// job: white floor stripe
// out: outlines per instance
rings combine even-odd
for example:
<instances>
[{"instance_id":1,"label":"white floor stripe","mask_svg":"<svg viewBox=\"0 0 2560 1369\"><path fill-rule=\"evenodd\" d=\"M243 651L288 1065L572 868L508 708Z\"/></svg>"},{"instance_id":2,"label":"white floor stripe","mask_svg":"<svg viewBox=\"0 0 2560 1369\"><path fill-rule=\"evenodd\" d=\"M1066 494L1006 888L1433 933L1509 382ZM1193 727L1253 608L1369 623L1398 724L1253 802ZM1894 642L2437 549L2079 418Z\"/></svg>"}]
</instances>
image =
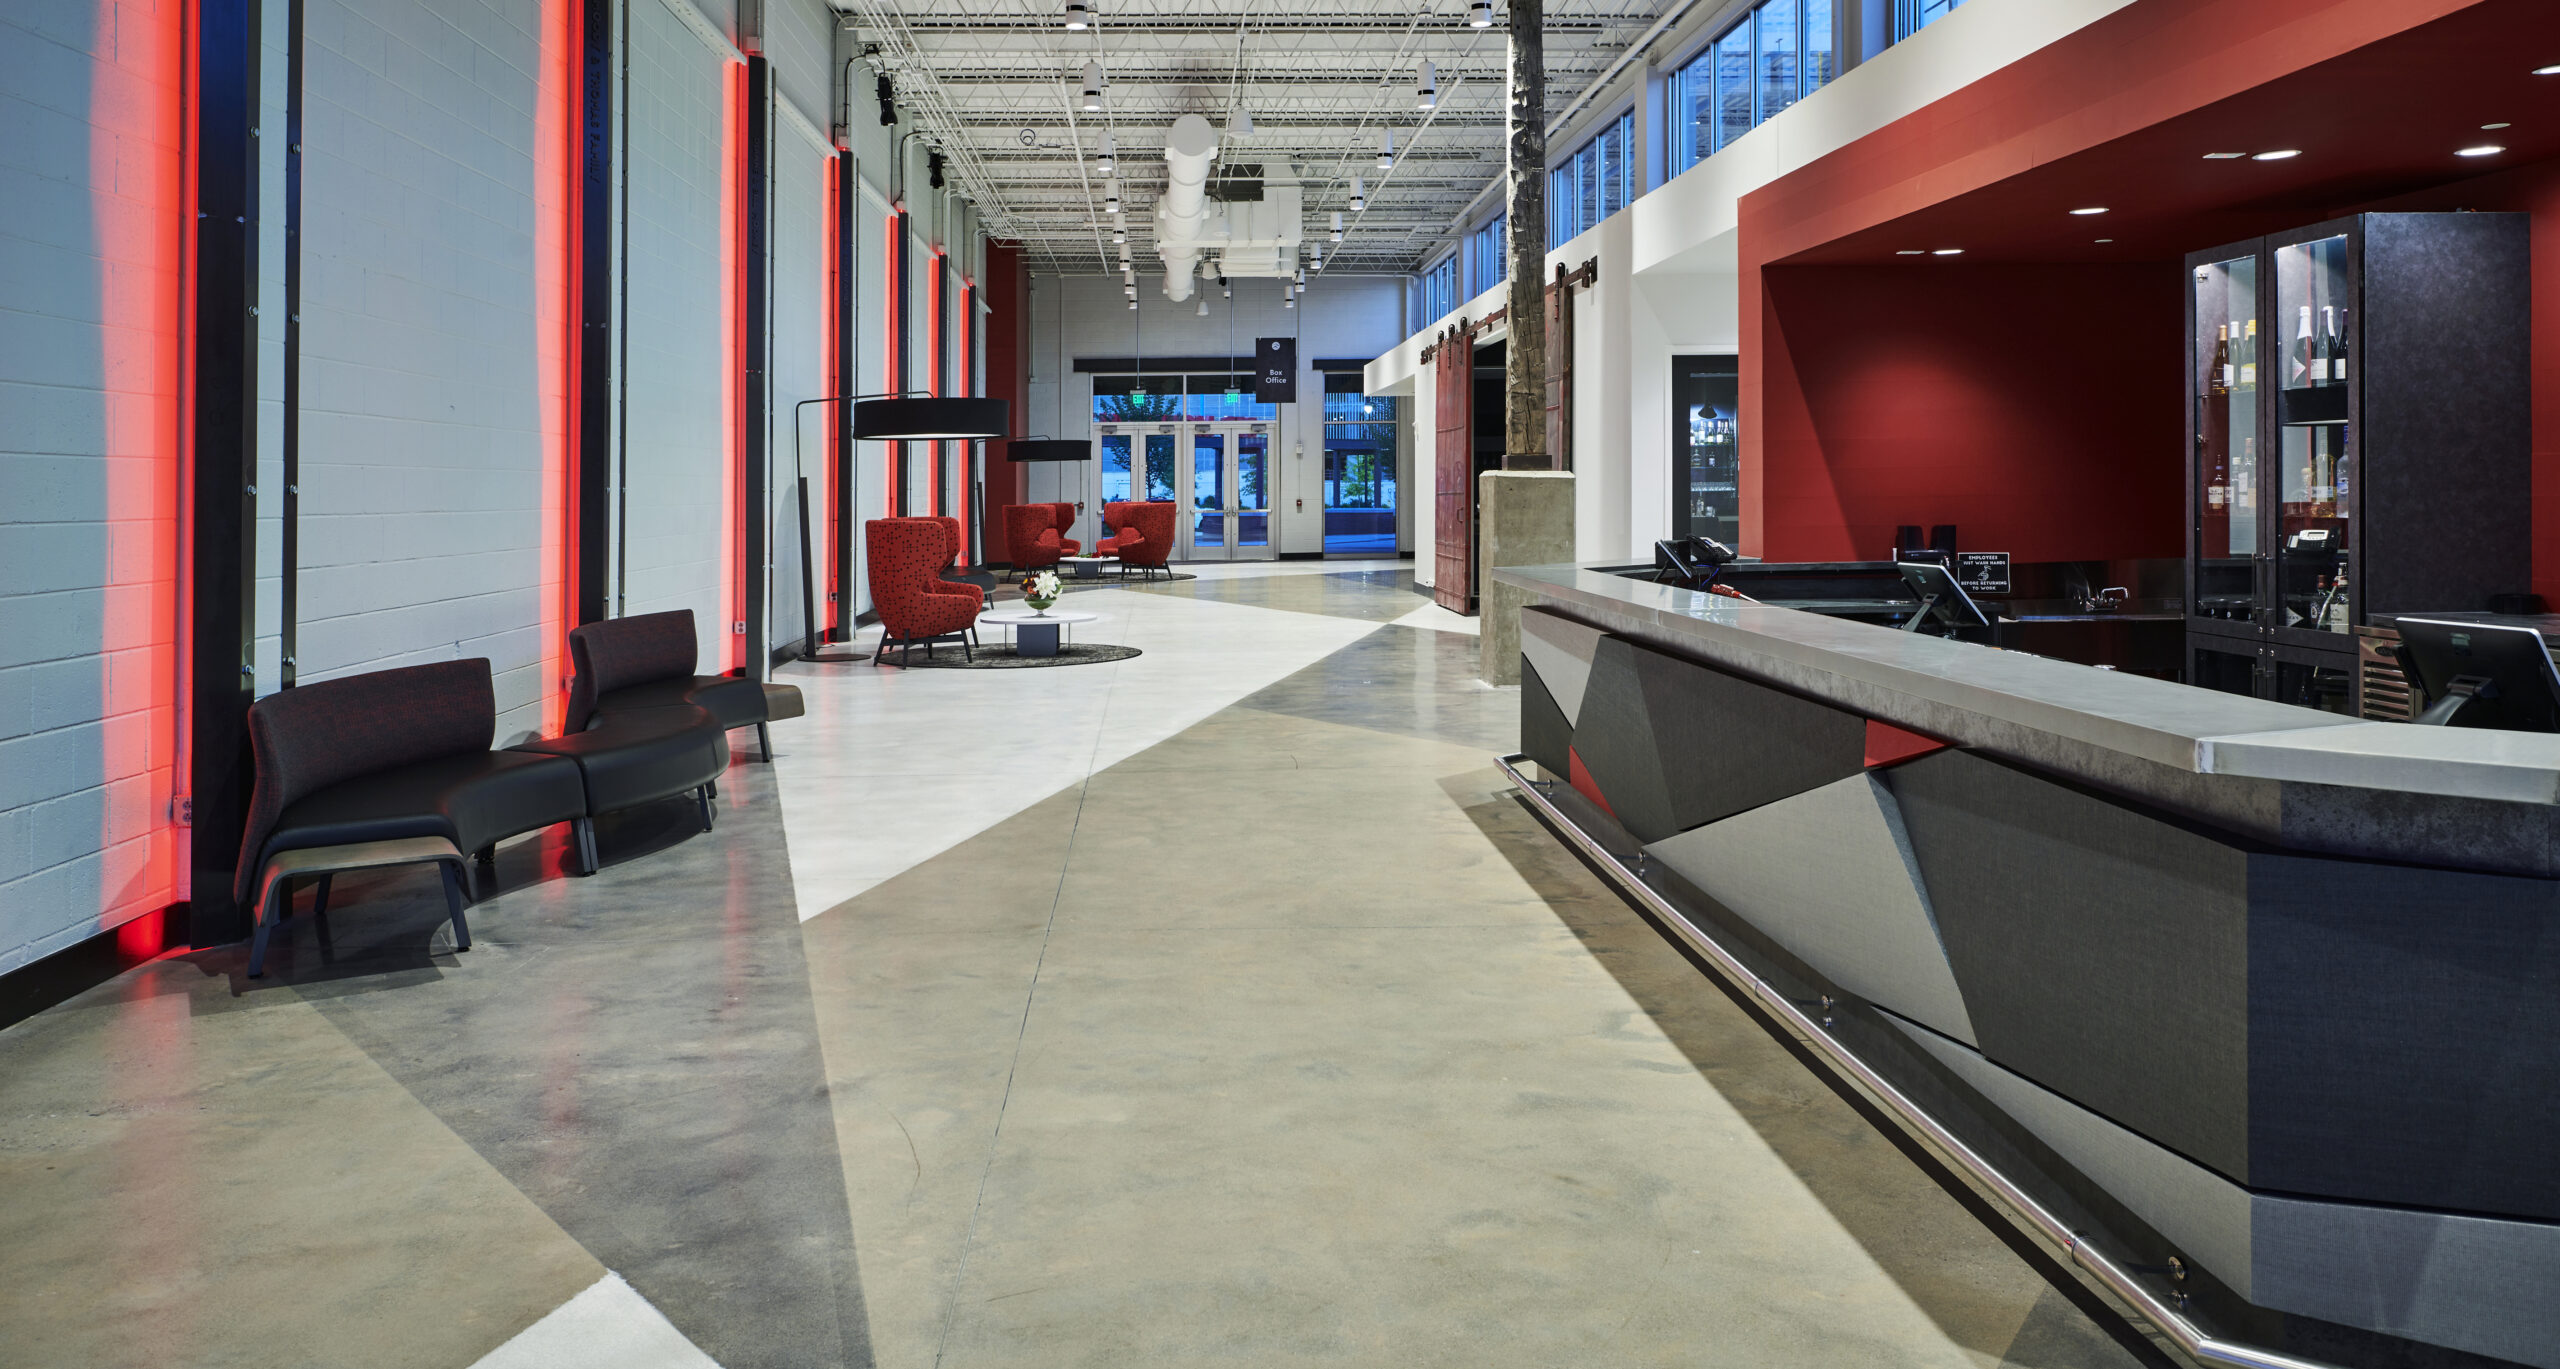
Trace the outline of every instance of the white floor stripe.
<instances>
[{"instance_id":1,"label":"white floor stripe","mask_svg":"<svg viewBox=\"0 0 2560 1369\"><path fill-rule=\"evenodd\" d=\"M1472 636L1480 636L1480 619L1453 612L1436 603L1426 603L1413 611L1393 621L1400 625L1443 631Z\"/></svg>"},{"instance_id":2,"label":"white floor stripe","mask_svg":"<svg viewBox=\"0 0 2560 1369\"><path fill-rule=\"evenodd\" d=\"M807 694L808 717L775 727L777 779L801 918L814 917L1054 794L1378 629L1380 624L1163 594L1100 588L1071 594L1065 606L1105 616L1072 629L1074 639L1137 646L1146 654L1123 662L1045 669L969 671L794 665L777 672ZM1269 574L1343 563L1279 563Z\"/></svg>"},{"instance_id":3,"label":"white floor stripe","mask_svg":"<svg viewBox=\"0 0 2560 1369\"><path fill-rule=\"evenodd\" d=\"M688 1340L670 1321L617 1274L609 1274L481 1359L473 1369L719 1369L718 1364Z\"/></svg>"}]
</instances>

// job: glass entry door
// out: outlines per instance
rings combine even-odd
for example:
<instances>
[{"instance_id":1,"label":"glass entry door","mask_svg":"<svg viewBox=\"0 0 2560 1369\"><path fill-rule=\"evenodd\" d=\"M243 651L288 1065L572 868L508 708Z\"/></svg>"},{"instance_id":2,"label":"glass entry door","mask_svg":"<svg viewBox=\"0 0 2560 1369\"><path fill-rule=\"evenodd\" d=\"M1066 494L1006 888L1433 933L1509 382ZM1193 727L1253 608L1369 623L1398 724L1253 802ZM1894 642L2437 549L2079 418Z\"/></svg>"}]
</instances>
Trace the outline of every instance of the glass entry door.
<instances>
[{"instance_id":1,"label":"glass entry door","mask_svg":"<svg viewBox=\"0 0 2560 1369\"><path fill-rule=\"evenodd\" d=\"M1270 424L1187 424L1188 464L1182 544L1176 553L1185 560L1228 560L1269 559L1276 555L1270 494Z\"/></svg>"}]
</instances>

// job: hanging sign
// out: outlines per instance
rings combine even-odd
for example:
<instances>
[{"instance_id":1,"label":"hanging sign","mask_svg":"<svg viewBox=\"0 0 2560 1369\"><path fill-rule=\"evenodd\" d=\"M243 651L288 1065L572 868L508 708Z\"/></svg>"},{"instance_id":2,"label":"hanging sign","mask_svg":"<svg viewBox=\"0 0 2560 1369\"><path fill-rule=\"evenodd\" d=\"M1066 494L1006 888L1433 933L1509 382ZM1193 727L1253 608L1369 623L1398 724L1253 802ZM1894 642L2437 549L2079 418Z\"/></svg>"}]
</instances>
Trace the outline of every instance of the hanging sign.
<instances>
[{"instance_id":1,"label":"hanging sign","mask_svg":"<svg viewBox=\"0 0 2560 1369\"><path fill-rule=\"evenodd\" d=\"M1294 403L1296 399L1297 374L1296 339L1281 337L1264 337L1256 341L1254 384L1256 402L1265 404Z\"/></svg>"}]
</instances>

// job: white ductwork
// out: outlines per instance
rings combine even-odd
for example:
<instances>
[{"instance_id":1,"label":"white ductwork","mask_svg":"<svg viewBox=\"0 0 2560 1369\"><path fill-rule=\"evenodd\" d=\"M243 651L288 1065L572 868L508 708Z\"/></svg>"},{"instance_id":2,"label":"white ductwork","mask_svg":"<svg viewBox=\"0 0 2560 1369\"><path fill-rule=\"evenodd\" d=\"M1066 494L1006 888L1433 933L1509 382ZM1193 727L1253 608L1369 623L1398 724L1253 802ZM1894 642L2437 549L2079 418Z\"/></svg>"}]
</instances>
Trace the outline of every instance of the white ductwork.
<instances>
[{"instance_id":1,"label":"white ductwork","mask_svg":"<svg viewBox=\"0 0 2560 1369\"><path fill-rule=\"evenodd\" d=\"M1219 147L1207 120L1187 114L1173 124L1167 139L1167 191L1155 208L1156 248L1165 265L1164 294L1177 303L1189 298L1196 280L1210 275L1288 278L1298 268L1297 251L1301 238L1302 194L1294 169L1283 164L1266 169L1261 182L1262 199L1212 203L1206 199L1206 182Z\"/></svg>"},{"instance_id":2,"label":"white ductwork","mask_svg":"<svg viewBox=\"0 0 2560 1369\"><path fill-rule=\"evenodd\" d=\"M1168 298L1178 303L1189 297L1200 259L1206 183L1219 148L1216 135L1206 118L1188 113L1175 121L1168 133L1166 149L1167 188L1156 209L1158 247L1166 267L1164 291Z\"/></svg>"}]
</instances>

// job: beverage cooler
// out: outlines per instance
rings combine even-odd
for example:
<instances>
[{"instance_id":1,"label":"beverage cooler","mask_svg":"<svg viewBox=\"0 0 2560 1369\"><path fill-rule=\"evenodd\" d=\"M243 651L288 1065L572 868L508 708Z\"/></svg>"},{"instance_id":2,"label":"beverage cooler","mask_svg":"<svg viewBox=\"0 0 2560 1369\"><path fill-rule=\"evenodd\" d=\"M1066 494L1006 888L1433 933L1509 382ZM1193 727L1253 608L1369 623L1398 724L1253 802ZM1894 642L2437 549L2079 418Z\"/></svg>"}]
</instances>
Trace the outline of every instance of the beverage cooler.
<instances>
[{"instance_id":1,"label":"beverage cooler","mask_svg":"<svg viewBox=\"0 0 2560 1369\"><path fill-rule=\"evenodd\" d=\"M2375 613L2482 610L2492 596L2525 591L2530 578L2529 239L2524 214L2366 214L2194 254L2187 259L2188 412L2190 420L2188 634L2191 683L2342 713L2358 713L2357 639Z\"/></svg>"}]
</instances>

